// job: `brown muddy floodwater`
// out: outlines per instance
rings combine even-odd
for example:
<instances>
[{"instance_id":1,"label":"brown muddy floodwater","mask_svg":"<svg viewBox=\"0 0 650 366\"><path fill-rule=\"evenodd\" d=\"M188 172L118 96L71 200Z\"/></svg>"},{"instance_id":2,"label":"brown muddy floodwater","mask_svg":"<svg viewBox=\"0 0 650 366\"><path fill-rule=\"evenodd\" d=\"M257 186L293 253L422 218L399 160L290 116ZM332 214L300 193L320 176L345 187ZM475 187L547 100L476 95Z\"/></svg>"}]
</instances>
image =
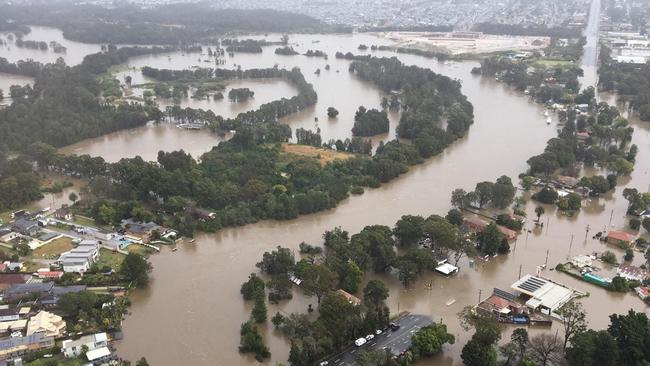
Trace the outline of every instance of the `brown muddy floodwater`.
<instances>
[{"instance_id":1,"label":"brown muddy floodwater","mask_svg":"<svg viewBox=\"0 0 650 366\"><path fill-rule=\"evenodd\" d=\"M503 174L513 178L526 169L526 159L544 150L546 140L556 135L556 126L546 126L543 108L495 81L469 74L476 61L446 64L416 56L398 55L403 62L428 68L461 81L463 91L475 107L475 122L467 135L443 152L390 183L344 201L335 209L282 222L270 221L224 230L216 234L198 234L195 244L184 244L175 252L163 249L162 253L151 257L154 268L150 287L133 292L131 313L124 322L124 339L118 346L119 356L133 360L145 355L153 365L253 365L256 361L237 352L240 324L248 319L252 305L243 302L238 289L264 253L280 245L296 249L301 241L320 245L322 232L337 226L354 233L371 224L393 225L403 214L445 214L450 207L450 192L456 188L472 189L477 182L494 179ZM393 312L406 310L442 319L457 337L456 345L446 346L442 356L420 362L424 365L460 365L460 350L471 334L462 332L456 315L465 305L476 304L480 290L485 298L495 287L506 289L522 274L535 273L549 252L548 264L550 268L574 255L604 250L606 245L591 239L592 234L608 226L623 228L627 203L620 195L625 186L646 190L650 181L650 126L634 120L634 141L640 149L635 172L609 196L588 202L582 212L570 218L558 214L553 207L547 207L545 228L520 237L509 255L470 266L466 260L460 263L461 271L457 276L447 279L428 272L407 291L393 275L380 277L390 288L389 304ZM359 106L378 107L382 94L376 87L350 76L347 70L350 62L333 58L336 51L357 53L358 44L389 44L386 40L363 34L351 35L294 35L289 40L301 54L308 49L321 49L330 55L329 60L300 56L280 56L273 53L274 47L265 48L263 55L238 54L223 67L261 68L277 66L285 68L300 66L308 81L314 84L319 100L315 106L283 120L293 128L320 128L324 139L350 137L354 113ZM195 154L208 150L219 140L206 131L187 132L164 124L126 131L72 145L63 151L102 156L110 161L139 154L153 160L158 150L184 149ZM591 327L602 328L608 324L608 314L632 309L647 311L641 300L631 294L613 294L560 273L544 269L541 274L591 294L583 300ZM182 69L198 65L198 55L174 53L133 59L125 67L151 67ZM261 329L273 356L266 364L286 363L290 344L272 329L270 322ZM303 312L316 301L295 290L293 300L267 306L269 314ZM327 120L325 111L331 105L341 112L336 120ZM392 115L390 133L375 140L393 138L398 116ZM534 217L535 204L529 201L526 206L529 217ZM394 56L388 52L373 52L378 56ZM587 225L591 227L589 237L584 239ZM640 263L643 256L638 252L635 262ZM430 281L434 285L431 291L425 287ZM619 255L621 250L608 247ZM313 74L321 68L321 76Z\"/></svg>"}]
</instances>

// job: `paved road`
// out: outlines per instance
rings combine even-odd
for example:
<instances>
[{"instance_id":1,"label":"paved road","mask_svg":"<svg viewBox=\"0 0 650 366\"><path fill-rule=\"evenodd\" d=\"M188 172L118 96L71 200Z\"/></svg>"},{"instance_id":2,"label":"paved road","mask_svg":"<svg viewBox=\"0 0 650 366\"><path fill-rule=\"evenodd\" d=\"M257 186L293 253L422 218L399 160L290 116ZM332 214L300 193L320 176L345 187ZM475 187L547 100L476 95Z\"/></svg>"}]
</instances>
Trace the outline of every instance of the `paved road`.
<instances>
[{"instance_id":1,"label":"paved road","mask_svg":"<svg viewBox=\"0 0 650 366\"><path fill-rule=\"evenodd\" d=\"M394 331L388 329L364 345L360 347L353 346L341 353L328 359L328 366L351 366L356 364L356 358L358 353L362 350L379 350L390 347L392 354L397 355L411 346L411 338L414 333L421 328L434 323L430 317L422 315L408 315L395 322L401 326L398 330Z\"/></svg>"}]
</instances>

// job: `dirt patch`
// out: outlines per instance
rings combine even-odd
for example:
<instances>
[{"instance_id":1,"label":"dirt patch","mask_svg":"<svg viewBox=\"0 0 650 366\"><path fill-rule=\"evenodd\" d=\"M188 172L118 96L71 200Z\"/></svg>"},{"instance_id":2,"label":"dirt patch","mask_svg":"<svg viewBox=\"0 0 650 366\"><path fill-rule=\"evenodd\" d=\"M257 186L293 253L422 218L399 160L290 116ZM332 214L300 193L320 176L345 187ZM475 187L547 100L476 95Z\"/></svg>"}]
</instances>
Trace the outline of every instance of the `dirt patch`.
<instances>
[{"instance_id":1,"label":"dirt patch","mask_svg":"<svg viewBox=\"0 0 650 366\"><path fill-rule=\"evenodd\" d=\"M283 152L300 156L312 157L318 159L321 165L324 165L337 159L345 160L350 158L354 156L354 154L332 150L314 147L313 146L284 143L282 146Z\"/></svg>"}]
</instances>

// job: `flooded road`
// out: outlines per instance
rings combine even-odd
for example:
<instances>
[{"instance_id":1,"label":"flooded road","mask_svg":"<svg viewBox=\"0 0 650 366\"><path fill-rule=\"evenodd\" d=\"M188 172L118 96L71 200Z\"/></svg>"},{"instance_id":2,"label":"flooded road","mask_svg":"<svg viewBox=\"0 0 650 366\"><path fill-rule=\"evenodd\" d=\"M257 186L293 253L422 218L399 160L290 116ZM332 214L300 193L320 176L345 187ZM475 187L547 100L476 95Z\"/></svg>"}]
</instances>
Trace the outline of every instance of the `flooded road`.
<instances>
[{"instance_id":1,"label":"flooded road","mask_svg":"<svg viewBox=\"0 0 650 366\"><path fill-rule=\"evenodd\" d=\"M583 33L586 38L586 44L584 47L584 53L581 62L581 67L584 72L584 76L580 80L583 89L589 86L596 87L598 80L597 68L598 62L599 24L600 26L601 0L592 0L591 6L589 12L588 24Z\"/></svg>"},{"instance_id":2,"label":"flooded road","mask_svg":"<svg viewBox=\"0 0 650 366\"><path fill-rule=\"evenodd\" d=\"M335 209L282 222L269 221L197 236L196 243L183 245L175 252L164 249L162 253L151 257L154 268L150 287L133 293L131 313L124 322L125 339L118 345L119 356L133 360L145 355L152 365L230 365L255 364L254 358L237 353L240 324L248 319L252 304L244 303L239 292L240 286L264 252L281 245L297 250L299 242L321 244L323 232L338 225L354 234L367 225L378 224L392 225L404 214L445 214L450 207L450 192L456 188L472 189L477 182L494 179L503 174L513 178L526 169L526 160L544 149L547 140L556 135L555 126L547 126L542 108L504 85L470 73L476 62L446 64L416 56L398 55L403 62L428 68L461 81L463 92L474 106L475 122L467 136L391 183L346 200ZM546 207L545 229L520 236L509 255L470 267L468 261L460 261L460 274L449 279L427 272L408 290L403 289L396 276L387 275L380 278L390 287L389 304L393 312L406 310L442 319L457 338L456 344L446 347L442 356L419 363L425 365L460 365L460 351L470 335L461 330L456 314L465 306L478 302L480 290L484 299L495 287L506 289L522 274L535 273L538 266L544 263L548 250L548 264L551 268L571 256L605 250L606 245L591 239L592 233L609 226L623 228L627 203L620 195L625 186L645 189L650 182L650 126L634 120L634 141L640 149L635 172L608 196L586 203L581 213L569 218L561 215L552 207ZM378 89L349 75L347 61L333 59L336 51L357 53L358 44L386 44L386 40L362 35L295 35L290 40L298 52L319 48L329 54L329 59L274 55L274 47L265 48L263 55L238 54L223 67L300 67L308 81L314 84L319 100L315 106L282 120L293 128L320 128L324 139L349 137L355 111L359 106L378 107L383 93ZM152 160L158 151L182 148L194 154L209 150L219 140L207 131L182 131L166 124L120 132L67 147L63 151L102 156L110 161L136 155ZM647 307L633 294L614 294L563 274L546 270L541 274L591 294L583 300L591 327L605 328L610 312L626 312L630 307L645 312ZM182 69L197 65L198 56L177 54L132 59L128 67L148 66ZM286 363L290 344L271 328L270 322L261 329L273 356L267 364ZM269 317L278 312L305 312L308 304L316 304L315 298L307 298L296 289L293 300L268 307ZM332 105L341 112L337 119L327 120L325 110ZM399 116L392 115L390 133L377 139L391 139ZM532 219L536 205L528 200L526 210ZM641 264L643 255L638 252L634 263ZM374 52L378 56L394 56L387 52ZM623 252L607 246L620 257ZM587 224L592 229L585 239ZM433 283L431 291L424 284Z\"/></svg>"}]
</instances>

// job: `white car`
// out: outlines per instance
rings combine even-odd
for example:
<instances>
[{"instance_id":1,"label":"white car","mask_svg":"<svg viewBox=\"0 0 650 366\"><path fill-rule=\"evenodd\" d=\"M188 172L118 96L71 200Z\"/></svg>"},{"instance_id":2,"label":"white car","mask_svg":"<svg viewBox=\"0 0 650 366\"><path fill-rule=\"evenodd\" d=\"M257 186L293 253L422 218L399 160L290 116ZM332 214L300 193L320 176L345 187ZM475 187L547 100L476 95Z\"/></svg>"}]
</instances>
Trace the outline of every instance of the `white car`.
<instances>
[{"instance_id":1,"label":"white car","mask_svg":"<svg viewBox=\"0 0 650 366\"><path fill-rule=\"evenodd\" d=\"M324 366L328 365L328 361L324 361L320 363L319 366Z\"/></svg>"},{"instance_id":2,"label":"white car","mask_svg":"<svg viewBox=\"0 0 650 366\"><path fill-rule=\"evenodd\" d=\"M359 347L365 344L368 341L364 338L360 338L356 340L355 343L356 346Z\"/></svg>"},{"instance_id":3,"label":"white car","mask_svg":"<svg viewBox=\"0 0 650 366\"><path fill-rule=\"evenodd\" d=\"M377 329L375 332L376 335L378 335L382 334L383 331L381 329Z\"/></svg>"},{"instance_id":4,"label":"white car","mask_svg":"<svg viewBox=\"0 0 650 366\"><path fill-rule=\"evenodd\" d=\"M374 337L374 335L372 334L370 334L368 335L364 338L368 341L373 339Z\"/></svg>"}]
</instances>

